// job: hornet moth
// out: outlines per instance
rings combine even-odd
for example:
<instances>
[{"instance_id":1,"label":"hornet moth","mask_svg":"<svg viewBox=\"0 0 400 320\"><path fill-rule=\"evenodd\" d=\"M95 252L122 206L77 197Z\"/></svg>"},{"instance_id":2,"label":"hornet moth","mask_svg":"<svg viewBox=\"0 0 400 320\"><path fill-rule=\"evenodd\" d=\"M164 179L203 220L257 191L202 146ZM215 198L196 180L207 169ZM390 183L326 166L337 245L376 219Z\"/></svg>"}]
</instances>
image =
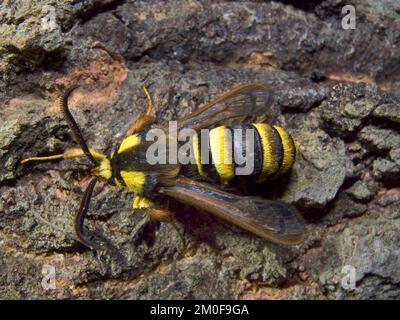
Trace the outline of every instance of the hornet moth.
<instances>
[{"instance_id":1,"label":"hornet moth","mask_svg":"<svg viewBox=\"0 0 400 320\"><path fill-rule=\"evenodd\" d=\"M237 178L235 169L238 165L231 161L213 161L209 164L203 164L200 145L205 136L194 135L192 142L195 164L184 165L177 163L149 164L146 158L146 151L152 143L145 139L146 134L155 121L152 111L153 101L145 86L148 103L148 111L133 122L119 146L109 155L105 155L87 146L78 125L68 109L68 97L77 86L68 88L60 99L60 107L75 140L79 144L80 148L68 148L63 153L51 156L26 158L21 162L74 158L86 156L93 165L91 172L93 177L83 195L80 206L75 218L75 230L77 238L82 244L92 249L98 249L99 245L85 232L84 223L93 190L98 180L127 189L135 194L133 205L133 209L141 209L152 218L175 225L172 212L153 201L156 195L171 197L180 202L211 213L249 231L258 236L278 244L292 245L301 243L305 233L304 221L294 206L278 200L267 200L258 196L241 196L227 192L216 186L217 181L225 186ZM242 153L246 142L243 135L235 135L230 141L227 134L234 129L252 129L254 133L254 144L253 149L254 163L252 171L244 179L261 183L284 174L290 170L295 160L296 150L294 142L288 132L281 127L268 124L264 118L273 104L273 92L269 86L257 83L251 83L238 86L216 99L177 121L177 132L187 128L199 133L203 129L209 129L207 136L209 149L208 154L214 160L216 155L222 153L232 158L234 153ZM224 153L228 144L232 147L230 153ZM250 121L257 118L265 120L256 122Z\"/></svg>"}]
</instances>

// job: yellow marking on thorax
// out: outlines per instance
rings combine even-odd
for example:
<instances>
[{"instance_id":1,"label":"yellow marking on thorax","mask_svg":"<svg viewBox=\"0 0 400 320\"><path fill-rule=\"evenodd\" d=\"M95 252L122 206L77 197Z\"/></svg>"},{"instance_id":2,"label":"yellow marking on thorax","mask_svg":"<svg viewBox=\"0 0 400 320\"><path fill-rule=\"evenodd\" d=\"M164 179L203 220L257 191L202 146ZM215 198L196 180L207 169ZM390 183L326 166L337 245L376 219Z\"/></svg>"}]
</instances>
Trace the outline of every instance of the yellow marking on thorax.
<instances>
[{"instance_id":1,"label":"yellow marking on thorax","mask_svg":"<svg viewBox=\"0 0 400 320\"><path fill-rule=\"evenodd\" d=\"M112 175L111 164L109 159L102 159L99 168L99 175L106 179L106 180L110 179Z\"/></svg>"},{"instance_id":2,"label":"yellow marking on thorax","mask_svg":"<svg viewBox=\"0 0 400 320\"><path fill-rule=\"evenodd\" d=\"M128 149L136 146L140 144L141 140L141 138L138 134L134 134L127 137L123 140L118 150L118 153L120 153Z\"/></svg>"},{"instance_id":3,"label":"yellow marking on thorax","mask_svg":"<svg viewBox=\"0 0 400 320\"><path fill-rule=\"evenodd\" d=\"M261 183L265 181L269 177L275 174L279 168L279 164L276 157L275 151L271 142L272 140L272 128L268 124L264 123L256 123L252 125L254 126L258 132L261 139L262 146L263 152L263 157L262 170L257 182Z\"/></svg>"},{"instance_id":4,"label":"yellow marking on thorax","mask_svg":"<svg viewBox=\"0 0 400 320\"><path fill-rule=\"evenodd\" d=\"M201 150L200 141L198 135L199 134L194 134L192 140L193 148L195 160L198 171L198 173L202 176L206 177L207 176L204 171L203 168L203 166L201 162Z\"/></svg>"},{"instance_id":5,"label":"yellow marking on thorax","mask_svg":"<svg viewBox=\"0 0 400 320\"><path fill-rule=\"evenodd\" d=\"M145 182L145 173L140 171L129 171L121 170L120 172L121 176L129 190L139 194L142 193L143 186Z\"/></svg>"},{"instance_id":6,"label":"yellow marking on thorax","mask_svg":"<svg viewBox=\"0 0 400 320\"><path fill-rule=\"evenodd\" d=\"M290 170L293 165L295 161L296 152L296 148L293 140L287 131L280 127L276 126L273 127L278 131L278 132L281 138L282 143L283 147L283 160L280 168L278 174L283 174Z\"/></svg>"},{"instance_id":7,"label":"yellow marking on thorax","mask_svg":"<svg viewBox=\"0 0 400 320\"><path fill-rule=\"evenodd\" d=\"M136 195L133 201L132 206L135 209L140 209L152 207L154 206L154 203L148 198L144 196L138 195Z\"/></svg>"},{"instance_id":8,"label":"yellow marking on thorax","mask_svg":"<svg viewBox=\"0 0 400 320\"><path fill-rule=\"evenodd\" d=\"M105 157L100 160L100 164L92 170L92 174L99 176L105 179L105 180L109 180L112 176L112 172L111 163L109 159L108 159L104 156Z\"/></svg>"},{"instance_id":9,"label":"yellow marking on thorax","mask_svg":"<svg viewBox=\"0 0 400 320\"><path fill-rule=\"evenodd\" d=\"M211 155L217 172L223 184L227 184L231 180L234 178L234 166L233 159L232 140L232 136L229 129L224 126L220 126L211 130L209 134L210 140Z\"/></svg>"}]
</instances>

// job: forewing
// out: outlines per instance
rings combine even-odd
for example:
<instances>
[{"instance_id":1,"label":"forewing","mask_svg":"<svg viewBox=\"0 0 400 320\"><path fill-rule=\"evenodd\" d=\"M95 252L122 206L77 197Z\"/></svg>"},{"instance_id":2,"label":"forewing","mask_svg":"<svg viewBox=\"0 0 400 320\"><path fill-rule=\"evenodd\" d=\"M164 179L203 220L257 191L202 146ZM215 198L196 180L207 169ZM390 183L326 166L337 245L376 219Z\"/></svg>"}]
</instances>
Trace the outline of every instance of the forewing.
<instances>
[{"instance_id":1,"label":"forewing","mask_svg":"<svg viewBox=\"0 0 400 320\"><path fill-rule=\"evenodd\" d=\"M178 120L178 130L185 128L199 130L203 128L207 128L218 125L229 125L234 122L238 123L242 121L260 121L270 116L275 117L278 111L274 107L272 90L267 85L256 83L251 83L238 86L220 97L212 101L185 117Z\"/></svg>"},{"instance_id":2,"label":"forewing","mask_svg":"<svg viewBox=\"0 0 400 320\"><path fill-rule=\"evenodd\" d=\"M274 201L268 200L258 197L242 197L225 192L202 183L185 178L178 178L175 186L165 188L162 192L182 202L204 210L214 214L251 232L261 237L276 243L290 245L298 244L303 241L305 233L305 226L302 217L294 207L281 201Z\"/></svg>"}]
</instances>

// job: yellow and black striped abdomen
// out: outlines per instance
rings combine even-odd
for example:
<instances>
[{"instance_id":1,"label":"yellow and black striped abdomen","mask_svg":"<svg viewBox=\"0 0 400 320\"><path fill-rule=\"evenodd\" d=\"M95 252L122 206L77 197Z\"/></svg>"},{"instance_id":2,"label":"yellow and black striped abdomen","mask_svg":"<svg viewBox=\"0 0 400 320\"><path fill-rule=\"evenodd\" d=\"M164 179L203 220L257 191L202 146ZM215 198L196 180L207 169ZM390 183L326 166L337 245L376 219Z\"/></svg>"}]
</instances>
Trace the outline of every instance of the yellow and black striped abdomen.
<instances>
[{"instance_id":1,"label":"yellow and black striped abdomen","mask_svg":"<svg viewBox=\"0 0 400 320\"><path fill-rule=\"evenodd\" d=\"M196 164L199 174L208 178L220 180L223 184L227 184L237 176L239 168L244 168L247 164L242 161L245 158L253 163L250 171L247 170L245 174L249 179L258 182L263 182L271 178L285 173L291 169L295 160L296 151L294 142L288 132L282 128L277 126L271 126L265 123L257 123L248 125L237 125L232 127L220 126L210 130L208 135L199 135L194 137L193 142L193 146ZM205 149L208 154L201 154ZM253 146L249 148L251 142ZM208 149L203 147L208 145Z\"/></svg>"}]
</instances>

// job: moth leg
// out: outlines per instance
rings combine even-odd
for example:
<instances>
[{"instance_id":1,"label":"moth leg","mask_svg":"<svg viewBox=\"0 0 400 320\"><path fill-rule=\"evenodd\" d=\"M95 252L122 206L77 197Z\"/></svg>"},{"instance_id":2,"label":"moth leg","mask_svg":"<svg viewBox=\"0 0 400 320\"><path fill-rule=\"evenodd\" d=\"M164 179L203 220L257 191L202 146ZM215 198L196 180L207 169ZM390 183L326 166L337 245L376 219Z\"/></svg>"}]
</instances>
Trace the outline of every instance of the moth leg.
<instances>
[{"instance_id":1,"label":"moth leg","mask_svg":"<svg viewBox=\"0 0 400 320\"><path fill-rule=\"evenodd\" d=\"M133 122L126 133L126 137L127 136L137 133L141 131L148 126L154 123L155 122L155 118L152 114L153 104L152 98L148 91L146 87L144 86L143 88L147 97L148 101L148 108L146 113L142 115L136 120Z\"/></svg>"},{"instance_id":2,"label":"moth leg","mask_svg":"<svg viewBox=\"0 0 400 320\"><path fill-rule=\"evenodd\" d=\"M182 250L186 250L186 245L185 240L182 233L180 231L174 219L174 215L172 212L165 209L147 208L145 212L150 218L163 222L169 223L175 230L179 236L181 241Z\"/></svg>"},{"instance_id":3,"label":"moth leg","mask_svg":"<svg viewBox=\"0 0 400 320\"><path fill-rule=\"evenodd\" d=\"M73 147L71 148L67 148L62 154L58 154L49 156L33 157L29 157L22 160L21 159L21 164L24 164L31 161L47 161L59 159L71 159L85 156L85 155L84 151L80 148ZM102 160L107 157L106 156L98 152L92 148L88 148L93 157L98 160Z\"/></svg>"},{"instance_id":4,"label":"moth leg","mask_svg":"<svg viewBox=\"0 0 400 320\"><path fill-rule=\"evenodd\" d=\"M183 236L176 224L174 219L174 215L171 211L157 207L150 199L141 195L136 195L133 204L133 209L142 209L146 215L147 215L152 219L162 222L171 224L171 226L175 229L179 236L181 240L182 250L186 249L185 241Z\"/></svg>"}]
</instances>

